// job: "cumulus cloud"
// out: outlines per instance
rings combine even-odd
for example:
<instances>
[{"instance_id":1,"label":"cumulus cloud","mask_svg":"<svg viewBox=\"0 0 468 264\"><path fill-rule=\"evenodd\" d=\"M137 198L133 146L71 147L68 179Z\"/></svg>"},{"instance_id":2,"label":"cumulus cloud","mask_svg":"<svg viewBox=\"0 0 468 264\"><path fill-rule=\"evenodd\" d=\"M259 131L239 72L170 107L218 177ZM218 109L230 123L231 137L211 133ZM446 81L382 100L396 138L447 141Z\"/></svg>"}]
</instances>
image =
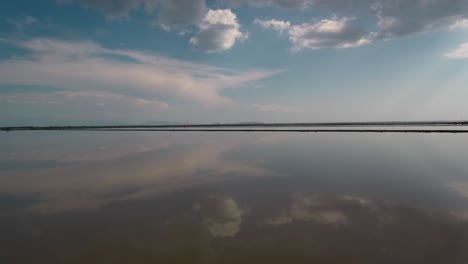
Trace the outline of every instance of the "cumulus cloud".
<instances>
[{"instance_id":1,"label":"cumulus cloud","mask_svg":"<svg viewBox=\"0 0 468 264\"><path fill-rule=\"evenodd\" d=\"M240 226L242 222L243 215L245 214L244 210L240 208L236 201L231 198L222 196L211 196L201 202L193 205L194 210L201 214L204 222L212 236L217 237L234 237L240 230Z\"/></svg>"},{"instance_id":2,"label":"cumulus cloud","mask_svg":"<svg viewBox=\"0 0 468 264\"><path fill-rule=\"evenodd\" d=\"M462 0L453 1L439 0L407 1L403 0L376 0L370 1L371 7L378 19L378 23L379 31L378 36L381 38L391 38L443 28L448 28L458 21L468 16L468 0Z\"/></svg>"},{"instance_id":3,"label":"cumulus cloud","mask_svg":"<svg viewBox=\"0 0 468 264\"><path fill-rule=\"evenodd\" d=\"M325 48L346 48L355 47L370 43L372 40L372 34L367 34L350 23L353 19L345 17L340 19L322 20L318 22L311 22L298 25L292 27L289 32L289 38L292 44L293 51L298 51L304 48L310 48L314 49Z\"/></svg>"},{"instance_id":4,"label":"cumulus cloud","mask_svg":"<svg viewBox=\"0 0 468 264\"><path fill-rule=\"evenodd\" d=\"M241 40L246 38L246 34L243 34L240 30L240 24L238 23L236 14L229 9L221 10L209 10L199 27L201 28L198 33L190 39L190 43L197 49L208 52L217 52L230 49L232 48L237 40Z\"/></svg>"},{"instance_id":5,"label":"cumulus cloud","mask_svg":"<svg viewBox=\"0 0 468 264\"><path fill-rule=\"evenodd\" d=\"M446 54L447 59L448 58L455 59L459 59L468 58L468 43L467 43L460 45L458 48Z\"/></svg>"},{"instance_id":6,"label":"cumulus cloud","mask_svg":"<svg viewBox=\"0 0 468 264\"><path fill-rule=\"evenodd\" d=\"M255 23L265 28L271 28L279 31L288 30L289 39L292 45L292 51L299 51L305 48L315 49L328 48L347 48L360 46L371 42L375 33L367 33L350 23L355 19L347 17L340 18L342 19L335 18L323 20L316 22L314 21L297 25L290 25L290 22L285 21L271 20L262 21L257 19Z\"/></svg>"},{"instance_id":7,"label":"cumulus cloud","mask_svg":"<svg viewBox=\"0 0 468 264\"><path fill-rule=\"evenodd\" d=\"M131 94L138 98L159 100L163 97L209 105L230 104L231 99L220 94L221 89L249 86L255 82L277 73L277 71L256 70L243 72L236 72L221 68L171 59L151 53L131 50L108 49L90 41L68 41L40 38L23 41L0 39L0 41L7 42L29 51L30 55L0 60L0 84L43 85L68 90L96 90L124 94Z\"/></svg>"},{"instance_id":8,"label":"cumulus cloud","mask_svg":"<svg viewBox=\"0 0 468 264\"><path fill-rule=\"evenodd\" d=\"M377 32L376 38L387 39L443 28L450 28L465 27L468 16L468 0L447 1L443 0L420 0L416 1L398 0L251 0L217 0L230 7L235 7L241 4L246 4L257 7L266 7L274 5L284 8L321 9L331 13L340 14L346 13L361 19L366 19L368 24L370 18L362 18L362 10L366 10L375 16ZM78 3L84 7L98 10L102 12L109 18L127 15L130 11L143 6L150 11L157 9L160 23L168 28L183 26L190 24L197 25L202 21L207 9L204 0L57 0L58 3ZM205 34L215 34L216 28L222 26L215 26L210 31L204 30Z\"/></svg>"},{"instance_id":9,"label":"cumulus cloud","mask_svg":"<svg viewBox=\"0 0 468 264\"><path fill-rule=\"evenodd\" d=\"M401 36L443 28L455 29L468 27L468 20L464 19L462 15L457 13L451 14L438 13L434 11L442 7L439 1L435 4L421 5L416 5L414 1L408 1L403 4L376 1L375 3L371 3L370 7L375 13L378 19L376 32L368 32L358 27L353 26L353 22L357 18L345 17L339 19L335 18L322 20L318 22L309 22L298 25L291 25L289 21L273 20L255 20L255 24L257 24L264 28L269 28L277 30L281 33L287 29L293 52L306 48L316 49L323 48L348 48L355 47L370 43L375 40L380 39L389 39ZM412 10L413 14L407 14L405 8ZM418 14L421 10L425 10L422 15ZM433 17L425 13L434 13Z\"/></svg>"},{"instance_id":10,"label":"cumulus cloud","mask_svg":"<svg viewBox=\"0 0 468 264\"><path fill-rule=\"evenodd\" d=\"M259 0L253 1L233 0L229 3L240 3L245 2L255 6L266 6L275 5L283 7L297 7L321 9L336 14L348 14L340 19L322 20L318 22L310 22L293 26L289 26L287 21L275 20L258 20L254 22L265 28L272 28L281 31L289 30L290 41L293 45L293 50L299 50L305 48L317 48L328 47L343 48L359 46L378 39L388 39L440 29L455 29L468 27L468 0L450 1L441 0L423 1L385 0L297 0ZM350 22L354 20L368 24L375 22L375 27L370 30L353 27ZM367 10L374 15L375 20L362 16L362 10Z\"/></svg>"},{"instance_id":11,"label":"cumulus cloud","mask_svg":"<svg viewBox=\"0 0 468 264\"><path fill-rule=\"evenodd\" d=\"M263 7L276 6L283 8L293 8L321 10L329 14L339 14L342 19L327 19L294 25L289 22L276 19L262 20L255 19L255 23L265 28L272 28L282 32L287 31L294 51L298 51L305 48L317 49L322 48L347 48L356 47L377 40L388 39L440 29L456 29L468 27L468 0L447 1L443 0L421 0L415 1L395 0L240 0L217 0L229 8L245 4L259 8ZM184 33L188 25L198 26L200 31L190 38L190 43L197 49L208 52L216 52L230 49L234 46L235 42L246 38L247 34L241 32L239 23L236 16L230 9L218 10L209 10L204 0L57 0L58 3L77 3L84 7L101 11L109 18L127 16L131 11L143 7L150 13L156 10L157 16L157 24L168 30L175 28ZM365 28L354 26L364 24L373 26ZM364 10L373 16L362 16Z\"/></svg>"}]
</instances>

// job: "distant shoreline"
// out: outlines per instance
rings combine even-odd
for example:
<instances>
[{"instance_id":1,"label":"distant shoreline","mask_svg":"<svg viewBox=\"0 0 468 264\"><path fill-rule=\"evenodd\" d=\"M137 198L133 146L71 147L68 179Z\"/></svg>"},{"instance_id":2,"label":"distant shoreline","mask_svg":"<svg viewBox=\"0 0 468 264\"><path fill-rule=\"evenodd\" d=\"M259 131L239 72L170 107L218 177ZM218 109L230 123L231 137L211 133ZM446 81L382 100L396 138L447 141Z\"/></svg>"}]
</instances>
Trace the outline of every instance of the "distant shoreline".
<instances>
[{"instance_id":1,"label":"distant shoreline","mask_svg":"<svg viewBox=\"0 0 468 264\"><path fill-rule=\"evenodd\" d=\"M397 133L468 133L468 130L454 129L363 129L357 129L361 127L461 127L468 126L468 121L378 121L376 122L329 122L307 123L225 123L203 124L140 125L112 125L90 126L86 125L82 126L18 126L0 127L0 131L8 132L13 131L189 131L212 132L225 132L229 131L234 132L371 132L386 133L390 132ZM335 129L324 129L331 127ZM282 129L272 129L274 128L284 128ZM283 129L287 127L292 129Z\"/></svg>"}]
</instances>

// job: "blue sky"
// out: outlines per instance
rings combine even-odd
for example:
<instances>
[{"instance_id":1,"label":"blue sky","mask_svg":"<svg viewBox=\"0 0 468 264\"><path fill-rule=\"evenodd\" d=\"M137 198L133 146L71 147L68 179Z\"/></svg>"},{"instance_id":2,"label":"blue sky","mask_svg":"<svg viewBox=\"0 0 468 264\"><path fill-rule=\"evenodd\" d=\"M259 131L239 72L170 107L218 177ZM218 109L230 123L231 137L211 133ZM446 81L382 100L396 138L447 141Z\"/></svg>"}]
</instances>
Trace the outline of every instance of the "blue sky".
<instances>
[{"instance_id":1,"label":"blue sky","mask_svg":"<svg viewBox=\"0 0 468 264\"><path fill-rule=\"evenodd\" d=\"M155 121L199 122L280 121L338 121L448 119L468 119L468 73L468 0L250 0L53 0L35 1L17 0L3 2L0 12L0 125L13 125L124 123L141 123Z\"/></svg>"}]
</instances>

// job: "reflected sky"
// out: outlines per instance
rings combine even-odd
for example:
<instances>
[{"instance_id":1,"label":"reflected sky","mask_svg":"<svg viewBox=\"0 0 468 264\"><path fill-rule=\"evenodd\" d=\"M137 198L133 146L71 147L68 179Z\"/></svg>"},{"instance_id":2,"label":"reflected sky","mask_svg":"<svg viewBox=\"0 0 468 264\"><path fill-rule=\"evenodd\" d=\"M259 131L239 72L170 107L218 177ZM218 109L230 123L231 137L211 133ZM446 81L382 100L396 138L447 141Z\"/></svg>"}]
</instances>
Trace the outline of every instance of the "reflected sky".
<instances>
[{"instance_id":1,"label":"reflected sky","mask_svg":"<svg viewBox=\"0 0 468 264\"><path fill-rule=\"evenodd\" d=\"M468 143L464 135L348 134L237 133L141 132L20 132L0 134L0 254L0 263L312 263L467 263L468 259Z\"/></svg>"}]
</instances>

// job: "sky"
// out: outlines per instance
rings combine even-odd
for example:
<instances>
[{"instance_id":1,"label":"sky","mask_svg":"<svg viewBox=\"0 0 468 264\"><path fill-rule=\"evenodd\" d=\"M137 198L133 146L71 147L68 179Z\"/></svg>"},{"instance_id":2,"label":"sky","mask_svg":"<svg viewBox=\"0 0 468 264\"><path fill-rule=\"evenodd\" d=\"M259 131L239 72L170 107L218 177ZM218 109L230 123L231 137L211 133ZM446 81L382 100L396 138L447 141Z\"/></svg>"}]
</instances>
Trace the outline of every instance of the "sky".
<instances>
[{"instance_id":1,"label":"sky","mask_svg":"<svg viewBox=\"0 0 468 264\"><path fill-rule=\"evenodd\" d=\"M210 123L215 122L286 122L468 119L468 73L468 0L179 0L46 0L40 1L17 0L2 2L0 10L0 125L141 124L164 122Z\"/></svg>"}]
</instances>

